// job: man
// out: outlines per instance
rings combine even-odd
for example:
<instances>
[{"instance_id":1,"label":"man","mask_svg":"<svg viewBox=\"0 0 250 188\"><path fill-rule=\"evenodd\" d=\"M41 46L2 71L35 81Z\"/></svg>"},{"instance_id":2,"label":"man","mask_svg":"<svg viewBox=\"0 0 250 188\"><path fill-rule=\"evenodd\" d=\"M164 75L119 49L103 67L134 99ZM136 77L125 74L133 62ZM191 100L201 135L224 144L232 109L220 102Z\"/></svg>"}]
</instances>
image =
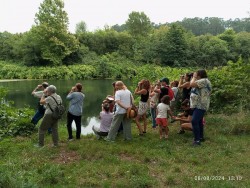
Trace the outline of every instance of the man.
<instances>
[{"instance_id":1,"label":"man","mask_svg":"<svg viewBox=\"0 0 250 188\"><path fill-rule=\"evenodd\" d=\"M58 119L54 119L52 116L52 110L54 110L58 104L62 103L62 100L60 96L56 94L56 88L54 85L50 85L45 89L44 94L41 99L40 102L41 105L46 105L46 107L44 117L41 124L39 128L39 141L38 145L34 145L37 147L43 147L44 145L44 137L45 133L48 128L51 128L52 132L52 138L54 145L54 146L58 146ZM46 98L44 97L47 96Z\"/></svg>"},{"instance_id":2,"label":"man","mask_svg":"<svg viewBox=\"0 0 250 188\"><path fill-rule=\"evenodd\" d=\"M43 83L39 85L33 90L31 94L35 97L38 98L39 98L38 107L36 112L31 121L35 126L44 115L45 111L45 106L40 104L40 100L44 93L44 90L47 88L49 84L47 82L43 82Z\"/></svg>"}]
</instances>

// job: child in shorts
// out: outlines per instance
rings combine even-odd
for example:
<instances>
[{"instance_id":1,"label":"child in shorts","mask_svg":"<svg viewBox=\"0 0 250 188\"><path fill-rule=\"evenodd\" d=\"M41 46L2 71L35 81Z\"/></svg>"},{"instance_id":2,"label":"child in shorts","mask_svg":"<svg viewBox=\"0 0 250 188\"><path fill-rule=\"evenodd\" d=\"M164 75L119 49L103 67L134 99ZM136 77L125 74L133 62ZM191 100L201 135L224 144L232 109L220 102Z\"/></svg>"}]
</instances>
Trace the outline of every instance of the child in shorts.
<instances>
[{"instance_id":1,"label":"child in shorts","mask_svg":"<svg viewBox=\"0 0 250 188\"><path fill-rule=\"evenodd\" d=\"M171 117L173 116L169 106L170 104L170 97L167 95L166 95L162 97L161 101L162 102L158 104L156 112L156 123L159 127L160 139L162 139L163 135L163 133L165 133L165 137L167 140L168 136L169 129L168 126L168 113Z\"/></svg>"}]
</instances>

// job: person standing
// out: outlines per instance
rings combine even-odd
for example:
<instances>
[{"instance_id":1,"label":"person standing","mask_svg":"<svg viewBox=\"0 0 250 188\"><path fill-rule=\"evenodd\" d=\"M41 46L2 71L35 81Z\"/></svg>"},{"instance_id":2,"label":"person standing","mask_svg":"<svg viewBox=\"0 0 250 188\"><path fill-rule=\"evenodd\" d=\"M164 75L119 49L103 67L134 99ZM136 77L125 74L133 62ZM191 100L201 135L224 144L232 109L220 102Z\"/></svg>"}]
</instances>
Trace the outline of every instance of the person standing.
<instances>
[{"instance_id":1,"label":"person standing","mask_svg":"<svg viewBox=\"0 0 250 188\"><path fill-rule=\"evenodd\" d=\"M117 135L118 130L122 122L123 127L123 131L124 139L127 140L132 140L131 125L131 119L127 118L126 117L127 112L128 108L132 106L133 98L132 94L131 93L127 88L122 81L117 81L116 83L115 81L115 86L116 90L115 94L115 98L116 112L115 110L114 116L112 120L110 130L106 138L104 139L107 141L114 141Z\"/></svg>"},{"instance_id":2,"label":"person standing","mask_svg":"<svg viewBox=\"0 0 250 188\"><path fill-rule=\"evenodd\" d=\"M83 103L85 96L82 92L82 85L81 83L77 83L71 90L67 96L66 99L70 101L69 107L67 115L67 125L68 135L68 139L70 142L73 138L72 131L72 123L74 119L76 126L76 139L80 139L81 131L81 120L83 108Z\"/></svg>"},{"instance_id":3,"label":"person standing","mask_svg":"<svg viewBox=\"0 0 250 188\"><path fill-rule=\"evenodd\" d=\"M190 106L193 110L192 123L193 132L194 136L194 141L192 145L197 146L201 144L200 142L204 141L204 132L203 119L205 112L209 109L210 101L211 87L211 83L208 79L207 74L205 70L198 70L198 71L194 73L193 77L189 85L197 91L191 93L190 100Z\"/></svg>"},{"instance_id":4,"label":"person standing","mask_svg":"<svg viewBox=\"0 0 250 188\"><path fill-rule=\"evenodd\" d=\"M43 84L37 85L37 87L31 92L33 93L31 93L34 97L39 98L37 111L36 112L31 121L34 125L38 125L37 124L42 117L44 116L45 110L45 106L40 104L40 100L44 93L44 90L50 85L46 82L41 83Z\"/></svg>"},{"instance_id":5,"label":"person standing","mask_svg":"<svg viewBox=\"0 0 250 188\"><path fill-rule=\"evenodd\" d=\"M42 97L41 96L40 104L45 105L46 107L44 117L39 128L39 140L38 145L34 145L37 147L43 147L44 145L44 136L47 129L48 131L48 128L51 128L52 134L52 138L54 145L54 146L58 146L58 139L59 141L58 134L58 119L53 118L52 115L52 110L54 110L58 104L62 103L62 100L60 96L56 94L56 87L53 85L51 85L46 88Z\"/></svg>"},{"instance_id":6,"label":"person standing","mask_svg":"<svg viewBox=\"0 0 250 188\"><path fill-rule=\"evenodd\" d=\"M141 136L146 133L147 125L147 119L146 115L148 108L148 102L150 91L150 82L147 80L142 79L138 84L137 88L135 90L134 94L139 95L140 95L140 97L138 113L135 119L136 123L137 126L139 131L139 135ZM144 124L143 131L140 124L140 118L144 119L143 120L143 126Z\"/></svg>"}]
</instances>

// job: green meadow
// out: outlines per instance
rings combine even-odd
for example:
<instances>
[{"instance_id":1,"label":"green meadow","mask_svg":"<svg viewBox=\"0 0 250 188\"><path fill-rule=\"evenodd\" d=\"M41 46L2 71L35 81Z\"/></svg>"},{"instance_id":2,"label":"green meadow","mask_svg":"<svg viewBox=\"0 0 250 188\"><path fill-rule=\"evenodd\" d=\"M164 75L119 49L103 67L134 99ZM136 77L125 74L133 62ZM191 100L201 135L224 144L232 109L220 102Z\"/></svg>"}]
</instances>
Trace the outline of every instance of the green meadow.
<instances>
[{"instance_id":1,"label":"green meadow","mask_svg":"<svg viewBox=\"0 0 250 188\"><path fill-rule=\"evenodd\" d=\"M50 134L45 137L45 147L41 148L37 148L33 146L37 141L38 137L37 132L28 137L10 137L6 138L0 142L0 187L18 188L23 187L100 187L188 187L250 187L249 175L250 163L250 149L249 145L250 119L249 113L241 113L229 116L223 115L206 115L205 135L206 141L199 147L192 147L192 141L193 137L192 132L187 132L182 135L178 135L179 126L178 122L171 123L169 139L160 140L158 130L153 130L150 126L151 124L150 119L147 134L142 137L138 136L138 131L134 121L132 125L133 140L129 142L123 141L123 135L120 133L114 143L96 139L94 135L83 136L81 140L67 141L67 133L65 122L60 122L59 128L60 146L56 148L52 147L52 140Z\"/></svg>"}]
</instances>

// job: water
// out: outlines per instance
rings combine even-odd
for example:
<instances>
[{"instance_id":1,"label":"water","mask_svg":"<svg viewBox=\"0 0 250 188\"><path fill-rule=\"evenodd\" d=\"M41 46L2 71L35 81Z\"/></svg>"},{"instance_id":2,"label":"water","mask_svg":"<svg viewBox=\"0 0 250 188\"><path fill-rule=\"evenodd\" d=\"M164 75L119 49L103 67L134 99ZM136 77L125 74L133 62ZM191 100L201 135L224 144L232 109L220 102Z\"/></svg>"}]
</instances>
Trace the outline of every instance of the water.
<instances>
[{"instance_id":1,"label":"water","mask_svg":"<svg viewBox=\"0 0 250 188\"><path fill-rule=\"evenodd\" d=\"M69 101L65 100L68 93L75 84L79 82L83 84L83 93L85 94L85 98L83 107L82 126L82 134L84 135L92 133L92 125L99 125L99 114L101 110L101 105L103 101L107 95L112 95L113 91L112 84L114 80L47 80L48 83L57 86L57 93L62 97L63 103L68 110ZM38 99L34 97L31 93L35 87L43 82L42 80L15 80L1 81L0 79L0 87L2 86L9 91L6 99L14 102L14 106L20 108L28 106L33 109L36 109L37 105ZM66 115L60 122L66 124ZM72 127L75 128L74 121ZM125 81L126 85L130 83Z\"/></svg>"}]
</instances>

